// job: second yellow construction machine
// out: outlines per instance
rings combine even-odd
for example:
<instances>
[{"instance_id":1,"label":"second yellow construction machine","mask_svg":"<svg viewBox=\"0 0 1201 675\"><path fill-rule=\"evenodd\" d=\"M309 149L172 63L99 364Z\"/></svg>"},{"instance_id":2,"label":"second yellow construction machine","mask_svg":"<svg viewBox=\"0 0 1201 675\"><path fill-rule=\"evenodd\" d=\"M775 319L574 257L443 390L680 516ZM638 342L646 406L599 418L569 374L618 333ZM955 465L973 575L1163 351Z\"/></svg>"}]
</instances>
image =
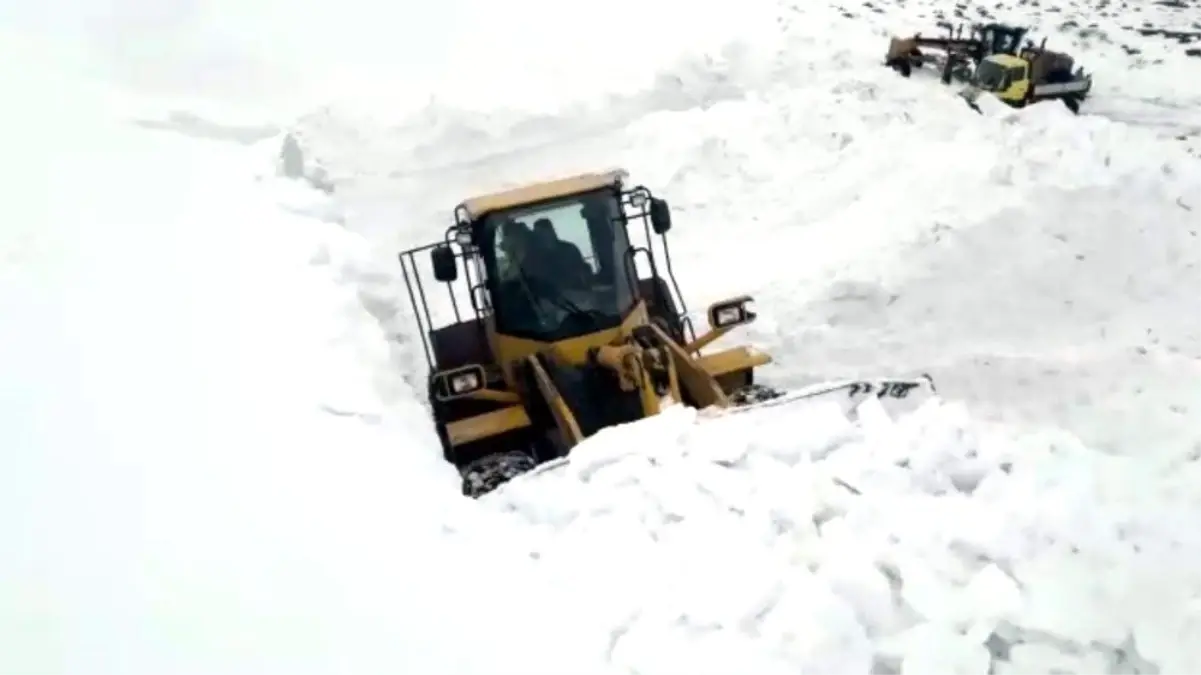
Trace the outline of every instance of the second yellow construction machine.
<instances>
[{"instance_id":1,"label":"second yellow construction machine","mask_svg":"<svg viewBox=\"0 0 1201 675\"><path fill-rule=\"evenodd\" d=\"M965 82L969 81L976 66L988 56L996 54L1016 54L1029 30L1025 27L995 22L971 25L966 33L963 25L953 26L949 23L939 24L946 32L940 36L924 36L920 33L907 37L891 37L884 64L906 77L910 76L913 68L920 68L926 65L933 65L941 72L941 79L944 84L950 84L954 80Z\"/></svg>"},{"instance_id":2,"label":"second yellow construction machine","mask_svg":"<svg viewBox=\"0 0 1201 675\"><path fill-rule=\"evenodd\" d=\"M701 353L729 331L756 320L749 295L734 297L711 304L706 313L708 329L696 336L675 282L665 235L673 226L669 206L644 187L627 187L625 171L616 170L568 177L468 199L454 209L455 221L440 242L402 252L400 259L429 367L428 398L445 458L460 468L464 494L477 497L545 461L565 456L583 440L602 429L654 415L673 402L700 408L744 405L777 398L779 391L755 384L754 370L772 361L768 355L745 345ZM830 394L851 403L868 397L901 398L927 381L896 381L824 384L788 398ZM415 254L428 252L435 279L447 285L455 321L439 327L434 326ZM463 280L471 312L461 309L452 284ZM629 225L641 225L648 245L631 244ZM663 267L655 257L652 231L661 241ZM648 274L640 275L635 261L644 255Z\"/></svg>"},{"instance_id":3,"label":"second yellow construction machine","mask_svg":"<svg viewBox=\"0 0 1201 675\"><path fill-rule=\"evenodd\" d=\"M1045 40L1038 47L1030 46L1022 49L1016 54L998 54L987 57L977 67L970 85L960 93L973 109L980 111L978 100L981 93L990 93L1011 107L1020 108L1045 100L1061 100L1072 113L1078 113L1081 105L1088 98L1092 85L1092 76L1076 65L1072 56L1046 49Z\"/></svg>"}]
</instances>

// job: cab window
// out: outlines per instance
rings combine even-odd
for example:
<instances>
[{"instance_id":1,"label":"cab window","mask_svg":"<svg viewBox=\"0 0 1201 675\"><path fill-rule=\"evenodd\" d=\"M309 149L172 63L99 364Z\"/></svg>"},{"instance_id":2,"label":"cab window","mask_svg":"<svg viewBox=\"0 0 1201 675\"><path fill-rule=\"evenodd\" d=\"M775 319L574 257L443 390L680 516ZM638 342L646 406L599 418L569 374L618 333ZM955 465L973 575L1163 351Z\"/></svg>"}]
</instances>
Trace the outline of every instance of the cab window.
<instances>
[{"instance_id":1,"label":"cab window","mask_svg":"<svg viewBox=\"0 0 1201 675\"><path fill-rule=\"evenodd\" d=\"M975 78L977 86L987 91L998 91L1003 89L1007 86L1006 77L1006 69L993 61L986 60L981 62L977 69Z\"/></svg>"},{"instance_id":2,"label":"cab window","mask_svg":"<svg viewBox=\"0 0 1201 675\"><path fill-rule=\"evenodd\" d=\"M617 191L604 190L489 215L485 222L488 275L498 330L505 334L548 342L617 326L634 303L630 278L624 271L625 254L629 247Z\"/></svg>"}]
</instances>

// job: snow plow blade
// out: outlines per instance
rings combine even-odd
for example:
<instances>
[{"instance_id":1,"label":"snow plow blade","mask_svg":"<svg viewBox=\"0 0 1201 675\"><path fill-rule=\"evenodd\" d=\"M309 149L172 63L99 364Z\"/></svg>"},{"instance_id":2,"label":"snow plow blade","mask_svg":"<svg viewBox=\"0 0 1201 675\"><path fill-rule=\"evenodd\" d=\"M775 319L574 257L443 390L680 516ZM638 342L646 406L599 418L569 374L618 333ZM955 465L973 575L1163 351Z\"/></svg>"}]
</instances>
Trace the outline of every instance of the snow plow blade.
<instances>
[{"instance_id":1,"label":"snow plow blade","mask_svg":"<svg viewBox=\"0 0 1201 675\"><path fill-rule=\"evenodd\" d=\"M958 92L958 96L973 110L979 114L984 114L979 105L978 100L982 93L980 89L973 86L969 86Z\"/></svg>"},{"instance_id":2,"label":"snow plow blade","mask_svg":"<svg viewBox=\"0 0 1201 675\"><path fill-rule=\"evenodd\" d=\"M852 423L878 423L882 413L892 420L917 410L927 403L938 399L935 384L929 375L924 374L911 378L879 378L823 382L786 392L759 385L753 385L731 397L732 407L710 406L699 411L697 418L716 422L726 417L770 409L795 407L824 406L831 410L835 407ZM625 456L640 454L644 450L636 444L607 445L600 453L591 451L558 458L525 472L526 477L544 474L572 466L576 472L591 473Z\"/></svg>"},{"instance_id":3,"label":"snow plow blade","mask_svg":"<svg viewBox=\"0 0 1201 675\"><path fill-rule=\"evenodd\" d=\"M836 381L814 384L800 389L768 396L756 401L753 396L738 406L717 411L718 415L742 413L763 408L805 403L830 402L838 404L844 414L853 419L857 416L859 406L869 399L877 399L886 412L893 417L914 411L927 401L937 396L937 390L931 376L924 374L913 378L884 378Z\"/></svg>"}]
</instances>

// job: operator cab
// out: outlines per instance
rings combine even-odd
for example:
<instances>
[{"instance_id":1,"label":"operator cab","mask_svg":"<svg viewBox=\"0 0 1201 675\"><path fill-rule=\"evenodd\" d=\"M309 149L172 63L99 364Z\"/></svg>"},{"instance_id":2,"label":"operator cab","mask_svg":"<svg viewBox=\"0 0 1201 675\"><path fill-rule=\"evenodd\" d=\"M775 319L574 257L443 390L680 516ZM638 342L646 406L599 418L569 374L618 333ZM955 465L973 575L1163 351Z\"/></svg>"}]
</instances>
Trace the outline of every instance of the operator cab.
<instances>
[{"instance_id":1,"label":"operator cab","mask_svg":"<svg viewBox=\"0 0 1201 675\"><path fill-rule=\"evenodd\" d=\"M682 340L684 327L675 302L657 268L649 246L631 246L627 227L632 218L642 222L649 242L652 231L661 237L672 227L667 203L640 186L629 190L624 186L625 172L620 169L602 173L585 174L476 197L455 208L455 225L448 229L446 242L429 247L436 280L449 284L457 279L460 259L464 265L477 327L487 330L489 343L499 336L544 343L592 335L620 327L635 314L641 299L652 316L662 318L667 331ZM634 257L645 253L651 268L651 278L640 280Z\"/></svg>"},{"instance_id":2,"label":"operator cab","mask_svg":"<svg viewBox=\"0 0 1201 675\"><path fill-rule=\"evenodd\" d=\"M1026 28L997 23L988 23L979 27L981 39L987 46L987 53L994 54L1016 54L1020 47L1021 41L1027 32Z\"/></svg>"},{"instance_id":3,"label":"operator cab","mask_svg":"<svg viewBox=\"0 0 1201 675\"><path fill-rule=\"evenodd\" d=\"M629 244L621 202L621 194L617 186L604 188L487 213L474 227L484 269L487 293L499 333L548 343L619 326L635 304L634 275L626 272Z\"/></svg>"},{"instance_id":4,"label":"operator cab","mask_svg":"<svg viewBox=\"0 0 1201 675\"><path fill-rule=\"evenodd\" d=\"M1013 84L1024 80L1026 76L1026 66L1023 60L1014 56L1003 54L996 54L988 57L980 62L973 77L972 84L981 90L991 92L1004 92Z\"/></svg>"}]
</instances>

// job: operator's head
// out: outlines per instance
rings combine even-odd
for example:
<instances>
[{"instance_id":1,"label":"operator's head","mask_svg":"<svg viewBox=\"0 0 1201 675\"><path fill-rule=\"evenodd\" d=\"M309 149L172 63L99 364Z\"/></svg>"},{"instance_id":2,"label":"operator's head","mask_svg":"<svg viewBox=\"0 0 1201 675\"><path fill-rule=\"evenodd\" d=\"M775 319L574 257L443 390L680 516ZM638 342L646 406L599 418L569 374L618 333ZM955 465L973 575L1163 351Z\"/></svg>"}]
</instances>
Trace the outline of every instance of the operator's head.
<instances>
[{"instance_id":1,"label":"operator's head","mask_svg":"<svg viewBox=\"0 0 1201 675\"><path fill-rule=\"evenodd\" d=\"M525 223L513 220L506 220L501 225L502 231L501 246L506 255L516 259L524 256L529 244L531 233L529 228Z\"/></svg>"},{"instance_id":2,"label":"operator's head","mask_svg":"<svg viewBox=\"0 0 1201 675\"><path fill-rule=\"evenodd\" d=\"M534 224L529 240L529 244L533 250L548 253L555 251L559 241L558 237L552 222L546 218L539 218Z\"/></svg>"},{"instance_id":3,"label":"operator's head","mask_svg":"<svg viewBox=\"0 0 1201 675\"><path fill-rule=\"evenodd\" d=\"M557 233L551 220L544 217L536 220L533 225L533 234L540 239L554 241L558 239Z\"/></svg>"}]
</instances>

